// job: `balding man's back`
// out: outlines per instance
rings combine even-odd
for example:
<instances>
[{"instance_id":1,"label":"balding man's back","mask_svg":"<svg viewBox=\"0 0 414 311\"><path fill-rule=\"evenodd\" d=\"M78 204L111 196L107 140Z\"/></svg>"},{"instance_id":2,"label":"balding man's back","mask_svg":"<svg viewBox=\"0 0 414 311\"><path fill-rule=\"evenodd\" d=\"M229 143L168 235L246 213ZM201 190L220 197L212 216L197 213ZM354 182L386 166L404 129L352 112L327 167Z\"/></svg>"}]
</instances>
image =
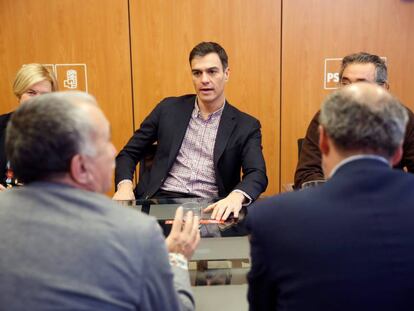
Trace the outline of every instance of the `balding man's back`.
<instances>
[{"instance_id":1,"label":"balding man's back","mask_svg":"<svg viewBox=\"0 0 414 311\"><path fill-rule=\"evenodd\" d=\"M179 303L173 284L173 276L179 284L180 298L182 303L192 309L192 304L187 271L173 275L169 265L163 236L155 220L136 211L120 207L102 195L69 187L61 184L37 182L28 186L1 193L0 224L0 307L5 310L159 310L180 310Z\"/></svg>"},{"instance_id":2,"label":"balding man's back","mask_svg":"<svg viewBox=\"0 0 414 311\"><path fill-rule=\"evenodd\" d=\"M340 168L330 181L322 186L280 196L255 204L248 216L249 226L252 230L252 255L256 260L260 259L249 274L249 295L251 310L317 310L321 311L376 310L414 310L412 295L414 288L414 227L412 223L414 216L413 201L414 176L396 170L392 170L385 164L373 159L361 159L349 163Z\"/></svg>"}]
</instances>

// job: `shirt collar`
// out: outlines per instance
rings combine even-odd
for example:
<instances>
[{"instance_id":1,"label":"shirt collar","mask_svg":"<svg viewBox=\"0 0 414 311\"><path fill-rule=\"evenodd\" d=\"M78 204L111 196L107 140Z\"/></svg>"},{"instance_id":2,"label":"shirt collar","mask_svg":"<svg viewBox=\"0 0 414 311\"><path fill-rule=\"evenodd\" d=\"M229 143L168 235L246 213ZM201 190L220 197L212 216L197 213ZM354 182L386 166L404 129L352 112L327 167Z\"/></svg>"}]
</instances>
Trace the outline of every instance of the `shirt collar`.
<instances>
[{"instance_id":1,"label":"shirt collar","mask_svg":"<svg viewBox=\"0 0 414 311\"><path fill-rule=\"evenodd\" d=\"M357 154L359 155L354 155L346 158L336 165L331 172L329 177L331 178L338 170L339 169L346 164L351 162L363 159L370 159L380 161L387 164L387 165L391 166L388 160L385 158L381 156L372 154Z\"/></svg>"},{"instance_id":2,"label":"shirt collar","mask_svg":"<svg viewBox=\"0 0 414 311\"><path fill-rule=\"evenodd\" d=\"M221 116L223 110L226 103L226 100L224 100L224 102L222 106L217 110L210 114L209 115L207 119L208 120L212 119L210 118ZM195 101L194 108L192 113L192 117L194 118L201 117L200 115L200 111L197 100L197 96L195 99Z\"/></svg>"}]
</instances>

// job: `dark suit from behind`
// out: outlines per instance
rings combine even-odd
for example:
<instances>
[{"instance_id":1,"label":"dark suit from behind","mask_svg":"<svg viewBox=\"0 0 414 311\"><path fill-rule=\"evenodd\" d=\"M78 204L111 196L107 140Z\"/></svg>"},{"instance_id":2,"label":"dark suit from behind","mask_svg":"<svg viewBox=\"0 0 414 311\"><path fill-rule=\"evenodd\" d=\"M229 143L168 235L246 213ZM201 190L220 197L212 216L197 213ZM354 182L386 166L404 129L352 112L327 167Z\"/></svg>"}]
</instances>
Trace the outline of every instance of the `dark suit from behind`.
<instances>
[{"instance_id":1,"label":"dark suit from behind","mask_svg":"<svg viewBox=\"0 0 414 311\"><path fill-rule=\"evenodd\" d=\"M135 168L137 164L145 154L147 148L157 141L157 149L151 170L146 173L151 176L144 176L135 189L136 196L146 198L151 197L160 189L175 161L185 135L195 103L195 95L186 95L179 97L170 97L161 101L142 123L140 127L119 154L116 159L115 181L117 185L122 179L132 179ZM266 189L267 183L265 164L262 152L260 124L258 120L240 111L226 102L222 114L216 138L214 149L214 166L219 195L221 197L227 196L234 188L244 191L254 200ZM243 172L243 179L239 178L241 168Z\"/></svg>"},{"instance_id":2,"label":"dark suit from behind","mask_svg":"<svg viewBox=\"0 0 414 311\"><path fill-rule=\"evenodd\" d=\"M258 202L251 207L248 216L248 226L251 233L251 245L252 267L248 277L250 310L377 310L414 310L414 301L412 297L414 287L414 175L391 169L381 161L370 159L361 159L344 164L326 184L319 187L282 195Z\"/></svg>"}]
</instances>

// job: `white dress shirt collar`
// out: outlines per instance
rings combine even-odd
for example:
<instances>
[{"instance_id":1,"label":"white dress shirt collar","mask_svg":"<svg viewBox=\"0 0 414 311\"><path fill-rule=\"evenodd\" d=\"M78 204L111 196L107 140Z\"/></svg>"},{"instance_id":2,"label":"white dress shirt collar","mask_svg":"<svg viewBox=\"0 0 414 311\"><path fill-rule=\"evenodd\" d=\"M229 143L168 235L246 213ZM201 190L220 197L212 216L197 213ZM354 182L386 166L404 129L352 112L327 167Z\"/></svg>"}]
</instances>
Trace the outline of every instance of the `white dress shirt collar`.
<instances>
[{"instance_id":1,"label":"white dress shirt collar","mask_svg":"<svg viewBox=\"0 0 414 311\"><path fill-rule=\"evenodd\" d=\"M341 167L348 163L359 160L364 159L370 159L380 161L384 163L385 163L391 167L391 165L387 159L381 156L372 154L357 154L359 155L354 155L346 158L336 165L332 170L329 176L330 179L338 170Z\"/></svg>"}]
</instances>

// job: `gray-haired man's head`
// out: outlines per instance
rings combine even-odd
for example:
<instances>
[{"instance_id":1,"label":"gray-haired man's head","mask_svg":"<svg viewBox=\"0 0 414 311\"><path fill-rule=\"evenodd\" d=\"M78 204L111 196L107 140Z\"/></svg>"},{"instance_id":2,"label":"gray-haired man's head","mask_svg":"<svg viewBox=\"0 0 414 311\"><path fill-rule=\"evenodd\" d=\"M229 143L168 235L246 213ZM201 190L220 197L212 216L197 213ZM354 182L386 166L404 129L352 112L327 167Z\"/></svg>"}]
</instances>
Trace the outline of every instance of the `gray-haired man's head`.
<instances>
[{"instance_id":1,"label":"gray-haired man's head","mask_svg":"<svg viewBox=\"0 0 414 311\"><path fill-rule=\"evenodd\" d=\"M333 142L339 151L348 152L356 152L377 154L385 157L388 159L392 157L403 142L406 127L408 120L407 110L400 104L398 100L389 93L383 88L373 84L363 83L357 83L341 89L328 96L322 107L320 117L320 124Z\"/></svg>"},{"instance_id":2,"label":"gray-haired man's head","mask_svg":"<svg viewBox=\"0 0 414 311\"><path fill-rule=\"evenodd\" d=\"M78 92L56 92L34 98L24 103L14 112L7 128L6 143L6 153L17 178L24 183L28 183L40 180L52 180L62 178L69 175L75 178L75 182L85 183L82 188L101 192L106 190L91 184L98 182L93 170L95 164L86 159L99 159L102 153L108 156L104 160L110 160L113 147L109 140L109 124L98 107L95 99L86 93ZM82 173L83 168L89 175L84 180L77 180L77 173ZM78 165L78 171L74 172L74 163ZM88 177L90 185L86 185ZM109 144L107 147L105 141Z\"/></svg>"}]
</instances>

